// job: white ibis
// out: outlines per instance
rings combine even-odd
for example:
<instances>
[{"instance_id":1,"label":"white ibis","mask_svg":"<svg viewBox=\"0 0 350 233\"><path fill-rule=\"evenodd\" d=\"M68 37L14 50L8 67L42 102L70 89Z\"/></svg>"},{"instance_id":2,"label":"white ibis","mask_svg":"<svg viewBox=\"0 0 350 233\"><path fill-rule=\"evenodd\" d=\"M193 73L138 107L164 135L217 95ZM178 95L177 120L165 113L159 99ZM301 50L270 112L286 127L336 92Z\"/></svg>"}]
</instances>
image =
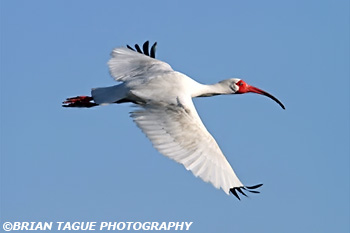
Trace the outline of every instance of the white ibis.
<instances>
[{"instance_id":1,"label":"white ibis","mask_svg":"<svg viewBox=\"0 0 350 233\"><path fill-rule=\"evenodd\" d=\"M63 103L63 107L90 107L114 103L121 103L130 102L135 104L139 107L130 114L133 120L151 141L153 145L159 152L181 164L195 175L206 182L210 182L215 188L220 188L227 194L232 193L239 199L238 192L246 196L243 190L255 193L260 193L255 190L263 184L245 186L238 178L213 137L207 130L200 118L192 101L193 97L206 97L218 95L253 93L264 95L274 100L284 109L283 105L277 98L262 90L249 85L241 79L235 78L227 79L211 85L200 84L182 73L173 70L170 65L162 61L155 59L156 42L149 51L149 42L145 41L142 49L136 44L136 51L129 46L114 49L111 54L111 58L108 63L111 75L117 81L122 83L110 87L94 88L91 92L92 96L79 96L67 99Z\"/></svg>"}]
</instances>

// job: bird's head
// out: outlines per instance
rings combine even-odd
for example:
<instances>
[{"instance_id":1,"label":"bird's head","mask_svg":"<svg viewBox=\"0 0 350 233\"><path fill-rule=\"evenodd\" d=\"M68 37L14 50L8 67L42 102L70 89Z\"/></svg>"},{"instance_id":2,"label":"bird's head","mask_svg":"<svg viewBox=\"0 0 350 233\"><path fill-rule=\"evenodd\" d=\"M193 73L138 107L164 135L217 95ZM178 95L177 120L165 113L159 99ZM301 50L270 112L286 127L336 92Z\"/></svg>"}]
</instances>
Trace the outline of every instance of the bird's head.
<instances>
[{"instance_id":1,"label":"bird's head","mask_svg":"<svg viewBox=\"0 0 350 233\"><path fill-rule=\"evenodd\" d=\"M270 98L276 102L284 109L285 109L284 105L275 97L267 92L253 86L249 85L244 81L240 79L235 78L224 80L220 83L228 85L232 91L231 94L239 94L250 93L248 92L264 95Z\"/></svg>"}]
</instances>

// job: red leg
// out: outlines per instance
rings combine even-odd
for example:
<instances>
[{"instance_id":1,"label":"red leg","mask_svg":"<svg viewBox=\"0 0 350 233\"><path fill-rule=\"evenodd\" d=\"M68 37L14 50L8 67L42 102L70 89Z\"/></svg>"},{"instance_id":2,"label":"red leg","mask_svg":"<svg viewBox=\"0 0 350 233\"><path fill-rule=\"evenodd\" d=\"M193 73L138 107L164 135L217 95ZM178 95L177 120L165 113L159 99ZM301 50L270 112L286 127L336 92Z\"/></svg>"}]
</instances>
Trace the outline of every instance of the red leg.
<instances>
[{"instance_id":1,"label":"red leg","mask_svg":"<svg viewBox=\"0 0 350 233\"><path fill-rule=\"evenodd\" d=\"M84 107L88 108L93 107L99 105L93 102L93 98L89 96L76 96L78 97L67 98L66 101L64 101L62 106L65 107Z\"/></svg>"}]
</instances>

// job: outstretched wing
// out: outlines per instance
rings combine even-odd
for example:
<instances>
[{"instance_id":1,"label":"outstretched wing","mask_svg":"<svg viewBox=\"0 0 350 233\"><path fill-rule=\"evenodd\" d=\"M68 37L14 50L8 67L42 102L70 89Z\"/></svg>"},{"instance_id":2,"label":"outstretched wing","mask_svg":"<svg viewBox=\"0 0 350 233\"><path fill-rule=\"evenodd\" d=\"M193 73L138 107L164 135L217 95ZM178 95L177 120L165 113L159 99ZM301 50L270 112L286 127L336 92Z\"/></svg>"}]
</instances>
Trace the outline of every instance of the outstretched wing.
<instances>
[{"instance_id":1,"label":"outstretched wing","mask_svg":"<svg viewBox=\"0 0 350 233\"><path fill-rule=\"evenodd\" d=\"M231 188L238 189L244 187L234 172L232 168L226 159L215 140L206 129L199 117L191 99L185 106L183 103L177 105L159 102L146 104L137 110L131 113L131 115L138 126L147 136L151 141L154 147L162 154L184 165L187 170L191 170L196 177L198 176L205 181L210 183L217 188L221 188L224 192L229 194Z\"/></svg>"},{"instance_id":2,"label":"outstretched wing","mask_svg":"<svg viewBox=\"0 0 350 233\"><path fill-rule=\"evenodd\" d=\"M111 58L108 63L110 71L111 76L117 81L128 81L136 77L147 77L158 72L162 72L173 71L170 65L154 58L155 56L155 44L153 45L149 55L148 48L148 43L146 42L143 47L144 51L142 52L140 47L137 45L135 45L137 51L133 51L135 50L129 46L127 48L123 47L117 48L113 50L111 54Z\"/></svg>"}]
</instances>

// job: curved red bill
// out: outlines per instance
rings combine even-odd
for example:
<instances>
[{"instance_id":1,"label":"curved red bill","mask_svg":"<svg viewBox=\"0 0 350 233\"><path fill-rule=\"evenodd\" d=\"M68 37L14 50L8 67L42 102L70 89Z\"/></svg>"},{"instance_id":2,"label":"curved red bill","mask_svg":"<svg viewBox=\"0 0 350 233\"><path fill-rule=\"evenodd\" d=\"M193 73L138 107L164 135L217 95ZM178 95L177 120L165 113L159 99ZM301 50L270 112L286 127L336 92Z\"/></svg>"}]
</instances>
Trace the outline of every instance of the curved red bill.
<instances>
[{"instance_id":1,"label":"curved red bill","mask_svg":"<svg viewBox=\"0 0 350 233\"><path fill-rule=\"evenodd\" d=\"M264 95L270 98L276 102L284 109L285 109L284 105L275 97L267 92L264 91L260 89L253 86L248 85L246 88L246 92L250 92L259 94Z\"/></svg>"}]
</instances>

